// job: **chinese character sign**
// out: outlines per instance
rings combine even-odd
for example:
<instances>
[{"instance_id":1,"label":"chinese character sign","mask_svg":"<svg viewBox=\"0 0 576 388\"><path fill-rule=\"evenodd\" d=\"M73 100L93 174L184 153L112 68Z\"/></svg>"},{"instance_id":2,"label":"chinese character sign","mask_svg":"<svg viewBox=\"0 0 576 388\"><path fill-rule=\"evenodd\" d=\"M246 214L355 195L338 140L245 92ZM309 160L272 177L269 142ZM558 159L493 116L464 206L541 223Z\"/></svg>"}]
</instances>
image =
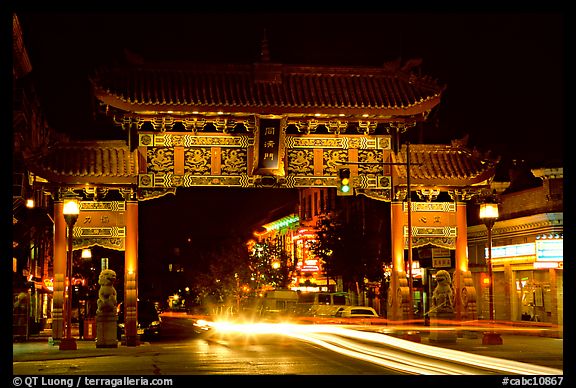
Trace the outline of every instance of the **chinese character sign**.
<instances>
[{"instance_id":1,"label":"chinese character sign","mask_svg":"<svg viewBox=\"0 0 576 388\"><path fill-rule=\"evenodd\" d=\"M257 171L264 175L271 173L275 175L282 169L281 162L282 137L281 134L281 119L260 119L257 135Z\"/></svg>"}]
</instances>

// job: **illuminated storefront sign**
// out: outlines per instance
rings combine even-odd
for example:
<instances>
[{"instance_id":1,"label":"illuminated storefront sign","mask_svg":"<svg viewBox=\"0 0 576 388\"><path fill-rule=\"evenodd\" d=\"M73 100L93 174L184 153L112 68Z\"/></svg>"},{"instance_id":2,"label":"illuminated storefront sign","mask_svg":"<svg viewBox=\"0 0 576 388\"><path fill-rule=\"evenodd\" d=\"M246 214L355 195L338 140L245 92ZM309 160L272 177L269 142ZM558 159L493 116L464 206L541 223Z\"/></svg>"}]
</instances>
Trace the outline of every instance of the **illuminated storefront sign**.
<instances>
[{"instance_id":1,"label":"illuminated storefront sign","mask_svg":"<svg viewBox=\"0 0 576 388\"><path fill-rule=\"evenodd\" d=\"M559 264L563 264L562 263L555 261L546 261L542 262L536 261L538 262L534 262L534 268L540 269L553 268L564 268Z\"/></svg>"},{"instance_id":2,"label":"illuminated storefront sign","mask_svg":"<svg viewBox=\"0 0 576 388\"><path fill-rule=\"evenodd\" d=\"M550 240L536 240L536 261L541 262L554 262L563 261L563 239L554 239Z\"/></svg>"},{"instance_id":3,"label":"illuminated storefront sign","mask_svg":"<svg viewBox=\"0 0 576 388\"><path fill-rule=\"evenodd\" d=\"M532 256L536 254L536 247L534 243L526 243L524 244L519 244L500 246L492 247L492 258L516 257L519 256ZM488 248L485 248L485 257L488 257Z\"/></svg>"},{"instance_id":4,"label":"illuminated storefront sign","mask_svg":"<svg viewBox=\"0 0 576 388\"><path fill-rule=\"evenodd\" d=\"M299 269L303 272L317 272L319 271L318 260L314 259L309 259L304 261L304 265Z\"/></svg>"},{"instance_id":5,"label":"illuminated storefront sign","mask_svg":"<svg viewBox=\"0 0 576 388\"><path fill-rule=\"evenodd\" d=\"M492 258L495 263L529 262L533 262L534 268L562 268L563 258L563 238L558 239L539 239L534 243L517 244L492 247ZM485 255L488 256L488 248L485 248Z\"/></svg>"}]
</instances>

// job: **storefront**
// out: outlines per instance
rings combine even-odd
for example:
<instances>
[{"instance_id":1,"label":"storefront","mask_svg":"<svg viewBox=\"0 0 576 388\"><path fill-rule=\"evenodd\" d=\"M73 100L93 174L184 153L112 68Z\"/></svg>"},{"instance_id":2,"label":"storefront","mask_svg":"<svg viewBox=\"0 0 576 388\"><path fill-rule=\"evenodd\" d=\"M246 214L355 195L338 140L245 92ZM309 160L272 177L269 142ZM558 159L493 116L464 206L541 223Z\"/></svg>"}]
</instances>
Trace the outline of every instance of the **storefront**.
<instances>
[{"instance_id":1,"label":"storefront","mask_svg":"<svg viewBox=\"0 0 576 388\"><path fill-rule=\"evenodd\" d=\"M495 303L496 318L517 321L529 321L544 322L562 325L563 297L563 239L561 234L543 234L537 236L534 242L493 247L492 252L493 269L495 277L495 288L496 292Z\"/></svg>"}]
</instances>

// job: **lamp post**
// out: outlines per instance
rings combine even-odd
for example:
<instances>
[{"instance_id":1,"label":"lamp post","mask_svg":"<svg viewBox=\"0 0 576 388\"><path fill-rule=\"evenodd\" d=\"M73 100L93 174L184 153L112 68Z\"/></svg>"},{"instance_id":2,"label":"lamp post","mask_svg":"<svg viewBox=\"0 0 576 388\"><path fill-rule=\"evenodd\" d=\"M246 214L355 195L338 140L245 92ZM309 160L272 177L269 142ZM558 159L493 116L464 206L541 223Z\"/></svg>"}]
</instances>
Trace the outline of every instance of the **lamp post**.
<instances>
[{"instance_id":1,"label":"lamp post","mask_svg":"<svg viewBox=\"0 0 576 388\"><path fill-rule=\"evenodd\" d=\"M66 269L67 287L67 293L64 312L65 316L66 331L65 336L61 341L59 347L60 350L77 350L77 345L75 340L72 336L71 320L72 310L71 312L72 303L72 286L71 282L72 268L73 238L73 228L79 216L79 204L75 199L64 200L64 205L63 210L64 218L68 227L68 238L67 261Z\"/></svg>"},{"instance_id":2,"label":"lamp post","mask_svg":"<svg viewBox=\"0 0 576 388\"><path fill-rule=\"evenodd\" d=\"M487 228L488 252L487 264L489 280L489 315L492 325L494 321L493 283L494 283L492 268L492 229L496 220L499 217L498 204L493 195L484 201L480 206L480 218L485 224ZM487 345L501 345L503 342L501 336L493 330L491 330L484 333L482 341L482 344Z\"/></svg>"}]
</instances>

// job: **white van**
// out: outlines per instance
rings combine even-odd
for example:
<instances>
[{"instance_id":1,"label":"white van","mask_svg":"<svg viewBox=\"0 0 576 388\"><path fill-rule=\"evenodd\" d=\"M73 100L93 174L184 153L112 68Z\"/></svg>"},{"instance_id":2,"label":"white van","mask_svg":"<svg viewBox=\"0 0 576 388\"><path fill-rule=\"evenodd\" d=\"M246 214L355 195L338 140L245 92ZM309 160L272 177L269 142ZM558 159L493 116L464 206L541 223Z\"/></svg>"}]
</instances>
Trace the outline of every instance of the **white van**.
<instances>
[{"instance_id":1,"label":"white van","mask_svg":"<svg viewBox=\"0 0 576 388\"><path fill-rule=\"evenodd\" d=\"M291 290L273 290L271 291L267 291L258 301L260 315L290 315L294 314L298 300L298 292Z\"/></svg>"},{"instance_id":2,"label":"white van","mask_svg":"<svg viewBox=\"0 0 576 388\"><path fill-rule=\"evenodd\" d=\"M302 315L320 317L334 317L339 308L351 305L350 299L348 293L342 292L309 292L299 294L298 306L298 310Z\"/></svg>"}]
</instances>

